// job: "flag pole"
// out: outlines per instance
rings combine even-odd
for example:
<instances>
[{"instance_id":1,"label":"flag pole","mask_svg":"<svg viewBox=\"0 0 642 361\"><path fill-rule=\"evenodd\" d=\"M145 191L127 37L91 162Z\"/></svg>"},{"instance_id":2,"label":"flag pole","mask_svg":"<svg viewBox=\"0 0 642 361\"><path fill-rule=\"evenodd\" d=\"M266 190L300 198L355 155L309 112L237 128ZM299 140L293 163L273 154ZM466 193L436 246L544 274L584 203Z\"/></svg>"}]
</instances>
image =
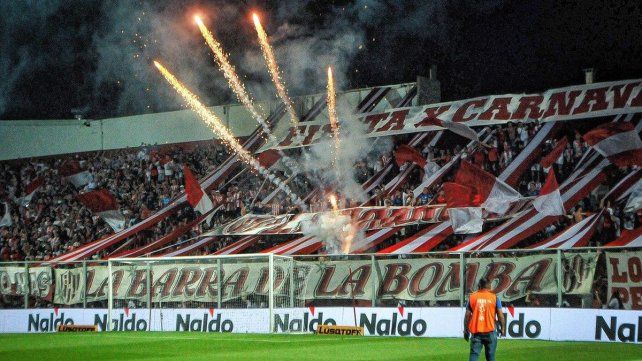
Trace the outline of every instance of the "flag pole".
<instances>
[{"instance_id":1,"label":"flag pole","mask_svg":"<svg viewBox=\"0 0 642 361\"><path fill-rule=\"evenodd\" d=\"M352 270L350 265L349 267L350 280L351 290L352 306L353 310L354 322L355 327L358 327L357 323L356 310L356 303L354 293L354 283L352 277Z\"/></svg>"}]
</instances>

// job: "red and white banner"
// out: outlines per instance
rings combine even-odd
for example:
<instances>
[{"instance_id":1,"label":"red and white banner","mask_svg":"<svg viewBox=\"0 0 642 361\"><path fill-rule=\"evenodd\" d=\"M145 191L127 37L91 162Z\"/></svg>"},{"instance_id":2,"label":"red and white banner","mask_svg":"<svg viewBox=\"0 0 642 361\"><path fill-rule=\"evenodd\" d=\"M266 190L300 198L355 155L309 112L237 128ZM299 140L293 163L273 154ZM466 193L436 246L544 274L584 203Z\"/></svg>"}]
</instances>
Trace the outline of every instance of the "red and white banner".
<instances>
[{"instance_id":1,"label":"red and white banner","mask_svg":"<svg viewBox=\"0 0 642 361\"><path fill-rule=\"evenodd\" d=\"M605 245L607 247L642 247L642 226L641 226L633 230L623 230L621 236L617 239Z\"/></svg>"},{"instance_id":2,"label":"red and white banner","mask_svg":"<svg viewBox=\"0 0 642 361\"><path fill-rule=\"evenodd\" d=\"M542 153L543 145L546 141L556 135L562 127L561 122L548 122L543 125L531 140L525 147L501 173L497 178L512 186L517 185L522 174L527 171L537 157Z\"/></svg>"},{"instance_id":3,"label":"red and white banner","mask_svg":"<svg viewBox=\"0 0 642 361\"><path fill-rule=\"evenodd\" d=\"M543 169L549 168L561 157L568 144L568 140L565 136L556 142L552 150L545 156L544 156L540 162Z\"/></svg>"},{"instance_id":4,"label":"red and white banner","mask_svg":"<svg viewBox=\"0 0 642 361\"><path fill-rule=\"evenodd\" d=\"M378 252L381 254L402 254L420 252L428 252L432 250L453 233L452 227L451 227L449 222L444 222L429 226L409 237L393 245Z\"/></svg>"},{"instance_id":5,"label":"red and white banner","mask_svg":"<svg viewBox=\"0 0 642 361\"><path fill-rule=\"evenodd\" d=\"M608 275L608 298L615 292L618 292L626 309L638 310L642 310L642 251L634 252L606 252L606 263ZM608 302L607 298L604 302Z\"/></svg>"},{"instance_id":6,"label":"red and white banner","mask_svg":"<svg viewBox=\"0 0 642 361\"><path fill-rule=\"evenodd\" d=\"M257 236L248 236L243 238L227 246L222 248L212 254L218 255L239 254L239 253L257 243L261 238Z\"/></svg>"},{"instance_id":7,"label":"red and white banner","mask_svg":"<svg viewBox=\"0 0 642 361\"><path fill-rule=\"evenodd\" d=\"M415 207L359 207L340 210L340 215L351 217L353 225L357 228L365 231L393 227L398 227L416 224L436 222L443 209L439 206L419 206ZM275 216L247 214L225 225L221 226L203 236L232 235L239 235L298 234L303 233L304 226L316 223L325 212L314 213L288 214Z\"/></svg>"},{"instance_id":8,"label":"red and white banner","mask_svg":"<svg viewBox=\"0 0 642 361\"><path fill-rule=\"evenodd\" d=\"M510 94L480 97L471 99L413 107L390 109L383 112L359 114L359 119L368 126L367 137L373 137L439 130L445 128L436 126L436 122L453 122L462 123L469 127L515 122L538 120L544 122L608 116L642 111L642 80L636 79L602 83L588 84L548 90L539 94ZM325 119L322 124L318 119L299 126L299 130L305 139L301 142L295 142L295 132L291 129L281 140L275 148L290 148L308 145L331 134L331 130Z\"/></svg>"},{"instance_id":9,"label":"red and white banner","mask_svg":"<svg viewBox=\"0 0 642 361\"><path fill-rule=\"evenodd\" d=\"M583 247L587 246L589 241L597 229L598 223L604 211L594 214L571 226L559 234L552 237L542 242L530 247L532 249L552 249L556 248L561 249L566 249L576 247Z\"/></svg>"},{"instance_id":10,"label":"red and white banner","mask_svg":"<svg viewBox=\"0 0 642 361\"><path fill-rule=\"evenodd\" d=\"M603 201L609 201L612 205L625 202L630 197L635 197L631 195L636 192L640 192L642 189L642 168L637 168L632 170L616 184L610 189L608 193L604 196ZM625 210L627 213L629 210Z\"/></svg>"}]
</instances>

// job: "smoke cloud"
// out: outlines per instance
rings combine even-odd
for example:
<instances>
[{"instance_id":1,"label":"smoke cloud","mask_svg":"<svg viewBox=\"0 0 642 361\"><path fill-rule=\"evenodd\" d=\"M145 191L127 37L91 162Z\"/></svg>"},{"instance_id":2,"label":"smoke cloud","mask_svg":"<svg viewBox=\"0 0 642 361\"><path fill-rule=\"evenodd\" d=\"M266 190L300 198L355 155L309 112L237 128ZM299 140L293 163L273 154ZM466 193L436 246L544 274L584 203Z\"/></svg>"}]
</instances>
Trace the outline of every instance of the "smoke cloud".
<instances>
[{"instance_id":1,"label":"smoke cloud","mask_svg":"<svg viewBox=\"0 0 642 361\"><path fill-rule=\"evenodd\" d=\"M256 8L246 2L214 1L195 5L193 0L136 1L126 0L103 1L95 0L45 0L32 2L18 1L0 1L0 117L70 118L70 108L90 108L88 116L101 117L173 110L183 105L149 65L158 57L208 104L228 102L234 100L222 77L214 67L210 54L199 35L191 17L199 12L224 46L257 100L274 99L275 95L261 56L249 15L255 9L264 10L261 16L272 43L291 96L323 91L326 66L333 66L338 87L345 88L353 85L367 68L382 70L393 60L405 71L413 71L404 63L417 61L400 55L398 45L409 40L419 46L426 38L447 47L449 42L457 38L458 22L453 20L451 8L455 6L468 13L478 13L496 8L502 1L394 1L357 0L343 5L333 5L325 1L283 1L264 9ZM375 44L387 44L388 51L381 52Z\"/></svg>"}]
</instances>

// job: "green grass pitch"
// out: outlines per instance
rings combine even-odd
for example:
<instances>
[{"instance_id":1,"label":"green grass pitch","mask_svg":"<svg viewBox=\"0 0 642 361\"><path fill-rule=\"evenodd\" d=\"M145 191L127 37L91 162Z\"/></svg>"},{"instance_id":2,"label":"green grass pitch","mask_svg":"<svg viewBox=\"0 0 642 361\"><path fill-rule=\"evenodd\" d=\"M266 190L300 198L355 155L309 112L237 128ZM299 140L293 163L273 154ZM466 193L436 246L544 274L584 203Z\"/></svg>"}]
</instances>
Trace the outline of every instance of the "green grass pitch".
<instances>
[{"instance_id":1,"label":"green grass pitch","mask_svg":"<svg viewBox=\"0 0 642 361\"><path fill-rule=\"evenodd\" d=\"M161 333L157 332L137 333L120 332L112 333L17 334L0 335L0 360L86 360L90 361L111 360L336 360L466 360L468 356L468 344L462 339L367 337L350 337L315 335L206 334L192 333ZM497 353L498 360L556 360L642 360L642 345L611 343L555 342L516 340L500 340Z\"/></svg>"}]
</instances>

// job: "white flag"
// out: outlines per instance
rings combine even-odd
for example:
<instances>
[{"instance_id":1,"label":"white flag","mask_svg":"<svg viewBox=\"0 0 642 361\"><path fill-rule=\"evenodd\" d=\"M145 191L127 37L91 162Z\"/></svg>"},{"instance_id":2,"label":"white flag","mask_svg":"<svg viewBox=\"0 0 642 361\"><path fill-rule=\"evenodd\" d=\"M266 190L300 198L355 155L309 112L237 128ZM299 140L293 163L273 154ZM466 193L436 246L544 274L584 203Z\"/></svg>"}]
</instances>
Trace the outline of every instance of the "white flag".
<instances>
[{"instance_id":1,"label":"white flag","mask_svg":"<svg viewBox=\"0 0 642 361\"><path fill-rule=\"evenodd\" d=\"M10 209L8 203L4 203L5 207L5 211L3 216L1 220L0 218L0 227L9 227L12 225L12 221L10 213Z\"/></svg>"},{"instance_id":2,"label":"white flag","mask_svg":"<svg viewBox=\"0 0 642 361\"><path fill-rule=\"evenodd\" d=\"M455 234L474 234L482 232L483 225L482 212L482 207L464 207L462 208L449 208L448 211L452 229Z\"/></svg>"}]
</instances>

